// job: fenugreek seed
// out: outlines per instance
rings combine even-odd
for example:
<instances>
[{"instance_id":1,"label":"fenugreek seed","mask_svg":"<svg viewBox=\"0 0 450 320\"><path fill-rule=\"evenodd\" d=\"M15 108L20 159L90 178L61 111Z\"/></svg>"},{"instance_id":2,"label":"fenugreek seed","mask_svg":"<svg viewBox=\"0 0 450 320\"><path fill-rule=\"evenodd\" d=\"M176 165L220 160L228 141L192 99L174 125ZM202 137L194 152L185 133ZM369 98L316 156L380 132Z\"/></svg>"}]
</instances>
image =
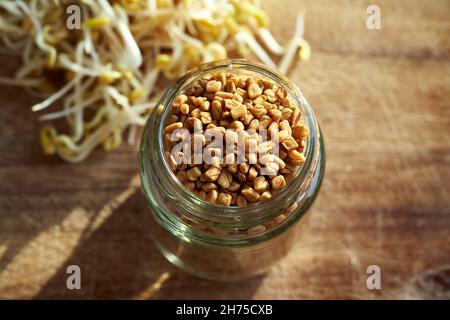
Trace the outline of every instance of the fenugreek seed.
<instances>
[{"instance_id":1,"label":"fenugreek seed","mask_svg":"<svg viewBox=\"0 0 450 320\"><path fill-rule=\"evenodd\" d=\"M241 206L246 205L247 203L247 201L244 196L240 195L238 195L236 201L236 205Z\"/></svg>"},{"instance_id":2,"label":"fenugreek seed","mask_svg":"<svg viewBox=\"0 0 450 320\"><path fill-rule=\"evenodd\" d=\"M189 114L189 105L185 103L183 104L182 104L180 108L180 112L184 114L185 115Z\"/></svg>"},{"instance_id":3,"label":"fenugreek seed","mask_svg":"<svg viewBox=\"0 0 450 320\"><path fill-rule=\"evenodd\" d=\"M229 191L234 192L238 191L240 188L240 184L235 181L232 181L229 186L228 189Z\"/></svg>"},{"instance_id":4,"label":"fenugreek seed","mask_svg":"<svg viewBox=\"0 0 450 320\"><path fill-rule=\"evenodd\" d=\"M293 159L294 160L298 160L302 161L302 163L306 160L303 154L301 153L296 150L292 150L288 152L289 158Z\"/></svg>"},{"instance_id":5,"label":"fenugreek seed","mask_svg":"<svg viewBox=\"0 0 450 320\"><path fill-rule=\"evenodd\" d=\"M241 182L245 182L247 179L246 175L240 172L238 174L238 180Z\"/></svg>"},{"instance_id":6,"label":"fenugreek seed","mask_svg":"<svg viewBox=\"0 0 450 320\"><path fill-rule=\"evenodd\" d=\"M292 159L292 158L287 161L287 164L298 167L299 166L303 164L306 160L305 158L297 159ZM293 171L295 171L294 169Z\"/></svg>"},{"instance_id":7,"label":"fenugreek seed","mask_svg":"<svg viewBox=\"0 0 450 320\"><path fill-rule=\"evenodd\" d=\"M274 217L274 222L278 224L279 223L283 222L286 218L287 217L283 214L278 215L275 219Z\"/></svg>"},{"instance_id":8,"label":"fenugreek seed","mask_svg":"<svg viewBox=\"0 0 450 320\"><path fill-rule=\"evenodd\" d=\"M286 186L286 182L284 177L281 175L279 175L277 176L271 180L271 185L273 190L275 190L275 191L285 187Z\"/></svg>"},{"instance_id":9,"label":"fenugreek seed","mask_svg":"<svg viewBox=\"0 0 450 320\"><path fill-rule=\"evenodd\" d=\"M210 101L214 100L215 96L215 93L204 93L203 95L206 101Z\"/></svg>"},{"instance_id":10,"label":"fenugreek seed","mask_svg":"<svg viewBox=\"0 0 450 320\"><path fill-rule=\"evenodd\" d=\"M265 191L269 186L268 182L266 181L264 176L258 176L254 181L253 186L255 190L259 193L261 193Z\"/></svg>"},{"instance_id":11,"label":"fenugreek seed","mask_svg":"<svg viewBox=\"0 0 450 320\"><path fill-rule=\"evenodd\" d=\"M247 84L246 78L241 77L241 79L240 77L237 83L237 86L242 89L246 88Z\"/></svg>"},{"instance_id":12,"label":"fenugreek seed","mask_svg":"<svg viewBox=\"0 0 450 320\"><path fill-rule=\"evenodd\" d=\"M273 147L272 145L272 141L267 141L260 143L258 146L258 152L261 153L267 153L271 151Z\"/></svg>"},{"instance_id":13,"label":"fenugreek seed","mask_svg":"<svg viewBox=\"0 0 450 320\"><path fill-rule=\"evenodd\" d=\"M220 91L218 93L217 91L214 95L215 98L227 99L231 100L234 96L234 94L230 92Z\"/></svg>"},{"instance_id":14,"label":"fenugreek seed","mask_svg":"<svg viewBox=\"0 0 450 320\"><path fill-rule=\"evenodd\" d=\"M297 148L298 146L297 142L291 137L288 138L283 140L282 145L288 152Z\"/></svg>"},{"instance_id":15,"label":"fenugreek seed","mask_svg":"<svg viewBox=\"0 0 450 320\"><path fill-rule=\"evenodd\" d=\"M241 173L247 173L249 169L249 167L247 163L242 163L239 165L239 169Z\"/></svg>"},{"instance_id":16,"label":"fenugreek seed","mask_svg":"<svg viewBox=\"0 0 450 320\"><path fill-rule=\"evenodd\" d=\"M231 113L227 110L228 111L224 111L222 114L222 118L224 118L231 117ZM223 127L225 125L222 125L222 120L223 120L225 119L221 119L220 122L220 123ZM227 121L229 120L225 120ZM226 122L228 123L230 122Z\"/></svg>"},{"instance_id":17,"label":"fenugreek seed","mask_svg":"<svg viewBox=\"0 0 450 320\"><path fill-rule=\"evenodd\" d=\"M232 129L236 131L244 130L245 126L244 125L241 121L236 121L238 120L234 121L228 126Z\"/></svg>"},{"instance_id":18,"label":"fenugreek seed","mask_svg":"<svg viewBox=\"0 0 450 320\"><path fill-rule=\"evenodd\" d=\"M236 91L236 87L235 83L231 80L227 80L226 83L226 91L229 92L234 93Z\"/></svg>"},{"instance_id":19,"label":"fenugreek seed","mask_svg":"<svg viewBox=\"0 0 450 320\"><path fill-rule=\"evenodd\" d=\"M236 199L238 194L234 192L231 193L232 198L231 202L230 206L231 205L235 206L236 204Z\"/></svg>"},{"instance_id":20,"label":"fenugreek seed","mask_svg":"<svg viewBox=\"0 0 450 320\"><path fill-rule=\"evenodd\" d=\"M274 156L274 161L279 167L279 169L284 169L286 166L285 162L283 160L276 156Z\"/></svg>"},{"instance_id":21,"label":"fenugreek seed","mask_svg":"<svg viewBox=\"0 0 450 320\"><path fill-rule=\"evenodd\" d=\"M216 189L212 189L210 190L209 190L207 195L206 196L206 201L213 203L215 203L219 194Z\"/></svg>"},{"instance_id":22,"label":"fenugreek seed","mask_svg":"<svg viewBox=\"0 0 450 320\"><path fill-rule=\"evenodd\" d=\"M255 179L257 177L258 173L258 171L253 167L251 167L248 172L248 176L247 176L250 181Z\"/></svg>"},{"instance_id":23,"label":"fenugreek seed","mask_svg":"<svg viewBox=\"0 0 450 320\"><path fill-rule=\"evenodd\" d=\"M252 77L248 77L246 80L247 82L247 87L253 84L256 84L258 82L257 79L256 79Z\"/></svg>"},{"instance_id":24,"label":"fenugreek seed","mask_svg":"<svg viewBox=\"0 0 450 320\"><path fill-rule=\"evenodd\" d=\"M266 231L266 227L263 225L259 225L257 226L252 227L248 229L247 230L247 234L252 235L254 235L262 233Z\"/></svg>"},{"instance_id":25,"label":"fenugreek seed","mask_svg":"<svg viewBox=\"0 0 450 320\"><path fill-rule=\"evenodd\" d=\"M259 104L249 108L250 111L254 116L255 117L259 119L260 118L266 114L266 110L265 109L262 105Z\"/></svg>"},{"instance_id":26,"label":"fenugreek seed","mask_svg":"<svg viewBox=\"0 0 450 320\"><path fill-rule=\"evenodd\" d=\"M268 114L272 120L278 122L280 119L282 115L282 112L279 110L275 109L271 109L268 113Z\"/></svg>"},{"instance_id":27,"label":"fenugreek seed","mask_svg":"<svg viewBox=\"0 0 450 320\"><path fill-rule=\"evenodd\" d=\"M192 117L196 118L200 118L201 109L197 108L196 108L192 110L190 114Z\"/></svg>"},{"instance_id":28,"label":"fenugreek seed","mask_svg":"<svg viewBox=\"0 0 450 320\"><path fill-rule=\"evenodd\" d=\"M230 121L229 121L225 119L220 119L220 125L224 127L228 127L230 125Z\"/></svg>"},{"instance_id":29,"label":"fenugreek seed","mask_svg":"<svg viewBox=\"0 0 450 320\"><path fill-rule=\"evenodd\" d=\"M230 99L225 99L227 100L224 100L225 105L225 109L230 110L231 110L238 107L242 105L243 104L238 101Z\"/></svg>"},{"instance_id":30,"label":"fenugreek seed","mask_svg":"<svg viewBox=\"0 0 450 320\"><path fill-rule=\"evenodd\" d=\"M264 115L266 116L262 116L259 120L259 127L257 127L261 130L262 129L267 129L271 123L272 121L272 119L268 116Z\"/></svg>"},{"instance_id":31,"label":"fenugreek seed","mask_svg":"<svg viewBox=\"0 0 450 320\"><path fill-rule=\"evenodd\" d=\"M247 93L244 89L240 88L237 88L235 92L235 94L237 94L244 98L247 97Z\"/></svg>"},{"instance_id":32,"label":"fenugreek seed","mask_svg":"<svg viewBox=\"0 0 450 320\"><path fill-rule=\"evenodd\" d=\"M193 167L193 168L187 171L187 176L190 181L196 181L200 176L202 174L200 168L198 167Z\"/></svg>"},{"instance_id":33,"label":"fenugreek seed","mask_svg":"<svg viewBox=\"0 0 450 320\"><path fill-rule=\"evenodd\" d=\"M249 97L249 98L253 99L261 95L262 94L262 90L259 86L258 84L254 83L252 84L250 84L248 88L247 93Z\"/></svg>"},{"instance_id":34,"label":"fenugreek seed","mask_svg":"<svg viewBox=\"0 0 450 320\"><path fill-rule=\"evenodd\" d=\"M285 98L286 96L286 91L283 89L285 88L279 87L276 92L276 95L281 99Z\"/></svg>"},{"instance_id":35,"label":"fenugreek seed","mask_svg":"<svg viewBox=\"0 0 450 320\"><path fill-rule=\"evenodd\" d=\"M247 140L254 140L257 144L261 139L261 135L260 137L259 133L253 131L249 131L254 133L250 134L249 135L246 131L247 135L245 135L245 137ZM248 141L250 142L252 141Z\"/></svg>"},{"instance_id":36,"label":"fenugreek seed","mask_svg":"<svg viewBox=\"0 0 450 320\"><path fill-rule=\"evenodd\" d=\"M230 164L227 166L227 170L231 173L234 174L238 172L239 168L239 165L237 164Z\"/></svg>"},{"instance_id":37,"label":"fenugreek seed","mask_svg":"<svg viewBox=\"0 0 450 320\"><path fill-rule=\"evenodd\" d=\"M213 74L213 78L219 81L224 84L226 83L226 81L227 77L225 72L221 72L219 73L218 73L214 75Z\"/></svg>"},{"instance_id":38,"label":"fenugreek seed","mask_svg":"<svg viewBox=\"0 0 450 320\"><path fill-rule=\"evenodd\" d=\"M192 149L193 148L198 148L198 151L202 147L206 145L206 139L204 135L200 133L196 133L191 136Z\"/></svg>"},{"instance_id":39,"label":"fenugreek seed","mask_svg":"<svg viewBox=\"0 0 450 320\"><path fill-rule=\"evenodd\" d=\"M202 190L206 192L209 192L210 190L217 189L217 185L215 183L209 182L211 183L204 183L202 186Z\"/></svg>"},{"instance_id":40,"label":"fenugreek seed","mask_svg":"<svg viewBox=\"0 0 450 320\"><path fill-rule=\"evenodd\" d=\"M290 120L293 112L292 110L288 108L284 108L281 112L281 119L282 121L286 120Z\"/></svg>"},{"instance_id":41,"label":"fenugreek seed","mask_svg":"<svg viewBox=\"0 0 450 320\"><path fill-rule=\"evenodd\" d=\"M287 107L288 107L292 104L292 100L288 97L283 97L285 98L280 98L279 101L280 101L282 106Z\"/></svg>"},{"instance_id":42,"label":"fenugreek seed","mask_svg":"<svg viewBox=\"0 0 450 320\"><path fill-rule=\"evenodd\" d=\"M250 130L251 129L255 129L254 130L258 129L259 125L259 120L257 119L253 119L248 126Z\"/></svg>"},{"instance_id":43,"label":"fenugreek seed","mask_svg":"<svg viewBox=\"0 0 450 320\"><path fill-rule=\"evenodd\" d=\"M222 188L227 189L230 185L231 175L225 170L223 170L219 176L217 182Z\"/></svg>"},{"instance_id":44,"label":"fenugreek seed","mask_svg":"<svg viewBox=\"0 0 450 320\"><path fill-rule=\"evenodd\" d=\"M194 191L195 187L195 183L190 181L183 183L183 187L184 186L190 191Z\"/></svg>"},{"instance_id":45,"label":"fenugreek seed","mask_svg":"<svg viewBox=\"0 0 450 320\"><path fill-rule=\"evenodd\" d=\"M204 88L201 86L197 86L199 87L196 87L194 92L193 95L193 96L197 97L204 94Z\"/></svg>"},{"instance_id":46,"label":"fenugreek seed","mask_svg":"<svg viewBox=\"0 0 450 320\"><path fill-rule=\"evenodd\" d=\"M254 164L258 163L257 162L257 154L254 152L250 152L248 156L248 163L253 165Z\"/></svg>"},{"instance_id":47,"label":"fenugreek seed","mask_svg":"<svg viewBox=\"0 0 450 320\"><path fill-rule=\"evenodd\" d=\"M232 145L236 143L238 139L238 133L234 131L227 129L224 135L225 137L226 143L227 143Z\"/></svg>"},{"instance_id":48,"label":"fenugreek seed","mask_svg":"<svg viewBox=\"0 0 450 320\"><path fill-rule=\"evenodd\" d=\"M271 199L272 195L270 191L266 191L264 192L263 192L260 196L259 200L262 201L268 200Z\"/></svg>"},{"instance_id":49,"label":"fenugreek seed","mask_svg":"<svg viewBox=\"0 0 450 320\"><path fill-rule=\"evenodd\" d=\"M216 92L220 91L222 87L222 83L220 81L212 80L210 81L208 81L206 85L206 91L209 92Z\"/></svg>"},{"instance_id":50,"label":"fenugreek seed","mask_svg":"<svg viewBox=\"0 0 450 320\"><path fill-rule=\"evenodd\" d=\"M286 120L284 120L280 122L279 125L280 130L284 130L288 132L290 136L292 134L292 130L288 121Z\"/></svg>"},{"instance_id":51,"label":"fenugreek seed","mask_svg":"<svg viewBox=\"0 0 450 320\"><path fill-rule=\"evenodd\" d=\"M208 112L201 112L200 117L201 122L204 124L208 124L212 122L211 114Z\"/></svg>"},{"instance_id":52,"label":"fenugreek seed","mask_svg":"<svg viewBox=\"0 0 450 320\"><path fill-rule=\"evenodd\" d=\"M172 124L171 124L165 127L165 129L164 129L166 133L172 133L174 131L183 127L183 123L181 122L177 122Z\"/></svg>"},{"instance_id":53,"label":"fenugreek seed","mask_svg":"<svg viewBox=\"0 0 450 320\"><path fill-rule=\"evenodd\" d=\"M273 109L276 110L277 108L277 106L272 104L268 102L263 102L262 105L264 109L268 112Z\"/></svg>"},{"instance_id":54,"label":"fenugreek seed","mask_svg":"<svg viewBox=\"0 0 450 320\"><path fill-rule=\"evenodd\" d=\"M291 125L295 127L299 121L301 116L300 109L295 106L294 105L293 113L290 120Z\"/></svg>"},{"instance_id":55,"label":"fenugreek seed","mask_svg":"<svg viewBox=\"0 0 450 320\"><path fill-rule=\"evenodd\" d=\"M232 109L231 110L231 114L234 120L235 119L242 119L242 121L247 113L247 108L246 106L241 104L241 105L238 106Z\"/></svg>"},{"instance_id":56,"label":"fenugreek seed","mask_svg":"<svg viewBox=\"0 0 450 320\"><path fill-rule=\"evenodd\" d=\"M259 193L257 192L252 188L248 186L246 186L242 189L241 194L242 195L243 195L247 201L252 202L256 202L259 198Z\"/></svg>"},{"instance_id":57,"label":"fenugreek seed","mask_svg":"<svg viewBox=\"0 0 450 320\"><path fill-rule=\"evenodd\" d=\"M187 174L185 170L180 170L176 175L176 176L181 183L187 182L188 180Z\"/></svg>"},{"instance_id":58,"label":"fenugreek seed","mask_svg":"<svg viewBox=\"0 0 450 320\"><path fill-rule=\"evenodd\" d=\"M216 181L218 178L221 172L221 170L215 167L210 167L205 173L206 180L212 182Z\"/></svg>"},{"instance_id":59,"label":"fenugreek seed","mask_svg":"<svg viewBox=\"0 0 450 320\"><path fill-rule=\"evenodd\" d=\"M200 109L203 111L208 111L210 107L210 102L208 101L203 101L200 105Z\"/></svg>"},{"instance_id":60,"label":"fenugreek seed","mask_svg":"<svg viewBox=\"0 0 450 320\"><path fill-rule=\"evenodd\" d=\"M236 157L234 153L235 152L231 152L225 155L225 162L224 164L226 165L230 164L235 163L236 159Z\"/></svg>"},{"instance_id":61,"label":"fenugreek seed","mask_svg":"<svg viewBox=\"0 0 450 320\"><path fill-rule=\"evenodd\" d=\"M283 160L285 160L287 158L288 154L287 152L283 150L279 150L279 158Z\"/></svg>"},{"instance_id":62,"label":"fenugreek seed","mask_svg":"<svg viewBox=\"0 0 450 320\"><path fill-rule=\"evenodd\" d=\"M267 97L264 96L261 96L257 97L257 98L253 100L253 104L256 105L264 105L265 102L266 104Z\"/></svg>"},{"instance_id":63,"label":"fenugreek seed","mask_svg":"<svg viewBox=\"0 0 450 320\"><path fill-rule=\"evenodd\" d=\"M283 142L285 140L290 137L291 137L288 131L284 130L282 130L278 132L278 139L279 143Z\"/></svg>"},{"instance_id":64,"label":"fenugreek seed","mask_svg":"<svg viewBox=\"0 0 450 320\"><path fill-rule=\"evenodd\" d=\"M218 192L216 191L218 190L212 189L208 191L206 198L207 201L214 204L216 201L218 197Z\"/></svg>"},{"instance_id":65,"label":"fenugreek seed","mask_svg":"<svg viewBox=\"0 0 450 320\"><path fill-rule=\"evenodd\" d=\"M188 98L186 95L179 95L174 99L173 106L176 108L180 107L183 104L187 102Z\"/></svg>"},{"instance_id":66,"label":"fenugreek seed","mask_svg":"<svg viewBox=\"0 0 450 320\"><path fill-rule=\"evenodd\" d=\"M278 99L278 98L275 93L272 89L266 89L265 91L264 89L264 94L267 98L267 102L268 101L271 103L275 103Z\"/></svg>"},{"instance_id":67,"label":"fenugreek seed","mask_svg":"<svg viewBox=\"0 0 450 320\"><path fill-rule=\"evenodd\" d=\"M265 165L266 175L268 175L270 177L274 176L278 173L279 169L279 165L273 162L271 163L266 163Z\"/></svg>"},{"instance_id":68,"label":"fenugreek seed","mask_svg":"<svg viewBox=\"0 0 450 320\"><path fill-rule=\"evenodd\" d=\"M196 180L195 183L197 189L204 189L202 188L204 183L205 182L199 181L201 180Z\"/></svg>"},{"instance_id":69,"label":"fenugreek seed","mask_svg":"<svg viewBox=\"0 0 450 320\"><path fill-rule=\"evenodd\" d=\"M244 99L242 96L236 93L233 95L233 100L240 102L238 103L243 103Z\"/></svg>"},{"instance_id":70,"label":"fenugreek seed","mask_svg":"<svg viewBox=\"0 0 450 320\"><path fill-rule=\"evenodd\" d=\"M219 120L221 119L222 107L221 103L219 101L215 100L214 100L211 105L211 109L212 117L214 120Z\"/></svg>"},{"instance_id":71,"label":"fenugreek seed","mask_svg":"<svg viewBox=\"0 0 450 320\"><path fill-rule=\"evenodd\" d=\"M227 206L230 206L232 200L232 196L229 194L224 193L220 193L218 196L216 203L219 204Z\"/></svg>"},{"instance_id":72,"label":"fenugreek seed","mask_svg":"<svg viewBox=\"0 0 450 320\"><path fill-rule=\"evenodd\" d=\"M247 127L250 123L254 118L255 117L251 114L253 113L247 112L247 114L245 116L243 121L244 125L247 125Z\"/></svg>"},{"instance_id":73,"label":"fenugreek seed","mask_svg":"<svg viewBox=\"0 0 450 320\"><path fill-rule=\"evenodd\" d=\"M169 166L173 172L174 171L177 169L177 163L175 159L170 152L165 152L166 158L168 162Z\"/></svg>"},{"instance_id":74,"label":"fenugreek seed","mask_svg":"<svg viewBox=\"0 0 450 320\"><path fill-rule=\"evenodd\" d=\"M269 137L275 137L278 133L279 129L278 131L278 123L274 122L273 122L269 125L268 129L268 133Z\"/></svg>"},{"instance_id":75,"label":"fenugreek seed","mask_svg":"<svg viewBox=\"0 0 450 320\"><path fill-rule=\"evenodd\" d=\"M292 128L292 136L296 139L302 139L308 136L309 132L308 128L304 125L297 125Z\"/></svg>"},{"instance_id":76,"label":"fenugreek seed","mask_svg":"<svg viewBox=\"0 0 450 320\"><path fill-rule=\"evenodd\" d=\"M178 121L178 116L174 114L170 115L169 115L166 122L166 126L174 123Z\"/></svg>"},{"instance_id":77,"label":"fenugreek seed","mask_svg":"<svg viewBox=\"0 0 450 320\"><path fill-rule=\"evenodd\" d=\"M196 194L197 196L205 200L206 200L206 196L207 196L206 192L205 192L201 190L202 191L197 191Z\"/></svg>"},{"instance_id":78,"label":"fenugreek seed","mask_svg":"<svg viewBox=\"0 0 450 320\"><path fill-rule=\"evenodd\" d=\"M214 149L210 149L211 152L213 156L211 159L211 160L210 164L205 164L205 169L211 167L215 167L221 170L222 166L222 160L221 151L222 150L213 148ZM212 152L215 150L217 150L216 152Z\"/></svg>"},{"instance_id":79,"label":"fenugreek seed","mask_svg":"<svg viewBox=\"0 0 450 320\"><path fill-rule=\"evenodd\" d=\"M266 79L262 79L262 83L264 88L267 89L274 89L275 85L272 81Z\"/></svg>"},{"instance_id":80,"label":"fenugreek seed","mask_svg":"<svg viewBox=\"0 0 450 320\"><path fill-rule=\"evenodd\" d=\"M194 100L194 105L199 106L204 102L206 101L206 98L204 97L196 97Z\"/></svg>"}]
</instances>

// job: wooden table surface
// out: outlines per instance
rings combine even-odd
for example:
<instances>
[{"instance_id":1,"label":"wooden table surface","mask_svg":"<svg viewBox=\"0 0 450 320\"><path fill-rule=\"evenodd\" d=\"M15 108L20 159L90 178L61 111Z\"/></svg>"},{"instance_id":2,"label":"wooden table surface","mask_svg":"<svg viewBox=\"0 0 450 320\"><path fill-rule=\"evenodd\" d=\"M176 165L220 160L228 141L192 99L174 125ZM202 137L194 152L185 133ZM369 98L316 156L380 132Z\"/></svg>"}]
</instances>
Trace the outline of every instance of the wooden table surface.
<instances>
[{"instance_id":1,"label":"wooden table surface","mask_svg":"<svg viewBox=\"0 0 450 320\"><path fill-rule=\"evenodd\" d=\"M313 52L311 62L296 64L288 76L300 87L314 109L321 124L326 141L327 165L323 187L297 244L291 254L264 276L238 283L217 283L198 279L181 271L166 261L152 243L146 225L149 218L140 192L137 171L136 147L124 146L114 153L98 151L80 165L69 165L56 158L43 156L38 145L38 123L28 107L37 100L16 88L0 88L2 107L0 121L0 298L137 298L141 299L192 298L276 299L333 298L450 298L450 1L377 1L381 8L382 30L367 30L366 23L368 1L273 1L264 3L272 14L272 29L281 42L289 40L297 11L306 8L306 37L310 42ZM66 290L66 267L71 264L80 265L82 272L82 291ZM381 290L368 290L366 286L366 267L377 264L381 269ZM3 71L8 70L9 60L2 58Z\"/></svg>"}]
</instances>

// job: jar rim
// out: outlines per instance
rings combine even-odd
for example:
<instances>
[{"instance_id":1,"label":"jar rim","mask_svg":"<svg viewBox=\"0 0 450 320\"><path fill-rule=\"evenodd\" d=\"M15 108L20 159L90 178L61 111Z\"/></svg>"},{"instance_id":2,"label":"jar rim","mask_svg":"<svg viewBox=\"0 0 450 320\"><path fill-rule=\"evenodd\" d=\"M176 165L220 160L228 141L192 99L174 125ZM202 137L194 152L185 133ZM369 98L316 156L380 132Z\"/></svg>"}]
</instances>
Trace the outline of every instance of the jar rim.
<instances>
[{"instance_id":1,"label":"jar rim","mask_svg":"<svg viewBox=\"0 0 450 320\"><path fill-rule=\"evenodd\" d=\"M161 121L157 124L158 154L164 167L161 173L178 187L171 189L178 195L201 210L193 210L193 215L203 220L215 222L221 222L230 220L242 222L261 221L274 216L280 208L280 201L295 201L294 195L306 179L318 150L316 140L319 133L318 125L312 109L298 87L279 72L259 63L250 62L242 59L228 59L202 64L182 77L169 89L163 94L156 106L162 107ZM227 206L212 204L199 197L182 185L169 166L163 145L164 128L165 120L169 114L172 103L175 97L182 92L187 85L197 80L203 75L221 71L232 72L233 70L249 71L267 77L283 86L292 101L300 110L303 121L307 121L310 133L307 138L305 149L305 161L284 188L276 192L271 199L242 206ZM146 131L152 118L150 117L146 126Z\"/></svg>"}]
</instances>

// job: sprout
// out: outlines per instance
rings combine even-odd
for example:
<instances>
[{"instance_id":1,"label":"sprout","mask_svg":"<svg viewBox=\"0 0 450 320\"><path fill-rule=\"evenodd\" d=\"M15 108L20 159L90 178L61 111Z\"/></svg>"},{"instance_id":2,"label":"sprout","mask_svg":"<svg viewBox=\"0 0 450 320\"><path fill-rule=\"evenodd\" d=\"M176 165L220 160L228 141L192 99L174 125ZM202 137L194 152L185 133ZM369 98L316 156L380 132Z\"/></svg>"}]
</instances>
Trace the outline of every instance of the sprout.
<instances>
[{"instance_id":1,"label":"sprout","mask_svg":"<svg viewBox=\"0 0 450 320\"><path fill-rule=\"evenodd\" d=\"M278 68L280 72L285 73L287 72L289 67L292 63L295 56L295 54L299 47L302 43L304 30L304 15L300 13L297 17L297 21L294 35L291 40L280 63Z\"/></svg>"},{"instance_id":2,"label":"sprout","mask_svg":"<svg viewBox=\"0 0 450 320\"><path fill-rule=\"evenodd\" d=\"M278 56L284 55L280 64L280 71L286 72L300 47L298 55L301 60L308 60L311 50L309 45L303 38L303 16L299 16L294 36L286 49L279 44L267 28L270 21L257 0L188 0L184 1L162 0L83 0L76 2L81 8L84 23L80 31L67 29L63 7L60 0L5 0L0 2L0 51L21 57L22 63L12 78L0 77L0 84L35 88L49 94L44 100L32 107L33 112L41 112L38 119L47 122L39 135L44 154L56 154L68 162L78 162L84 160L98 145L107 150L113 150L120 146L124 134L128 129L128 143L134 143L139 126L144 125L159 95L156 84L162 75L171 80L183 75L190 69L203 62L224 59L230 55L229 49L236 49L243 58L252 54L265 64L276 67L269 53ZM56 88L48 70L61 72L67 78ZM68 128L67 132L58 132L52 125L52 121L65 118Z\"/></svg>"}]
</instances>

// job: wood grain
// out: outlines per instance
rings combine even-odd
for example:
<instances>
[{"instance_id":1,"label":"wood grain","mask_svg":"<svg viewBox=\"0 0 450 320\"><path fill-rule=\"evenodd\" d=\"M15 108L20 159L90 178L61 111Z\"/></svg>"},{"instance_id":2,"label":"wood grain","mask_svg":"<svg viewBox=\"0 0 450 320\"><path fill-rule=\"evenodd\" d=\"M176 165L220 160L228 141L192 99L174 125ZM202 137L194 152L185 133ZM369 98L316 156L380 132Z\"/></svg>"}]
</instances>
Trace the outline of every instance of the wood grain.
<instances>
[{"instance_id":1,"label":"wood grain","mask_svg":"<svg viewBox=\"0 0 450 320\"><path fill-rule=\"evenodd\" d=\"M327 154L327 169L322 189L298 244L289 256L264 276L239 283L217 283L198 279L182 272L166 261L152 244L146 226L149 219L135 175L137 171L136 147L124 146L112 153L97 151L85 162L75 166L42 155L38 145L36 116L28 108L36 99L16 88L0 88L3 111L0 120L0 298L136 298L151 299L182 298L246 299L375 298L450 298L450 1L377 1L382 11L382 30L367 30L366 23L368 1L288 1L270 1L263 3L273 13L272 29L281 42L288 41L298 9L306 9L306 36L313 49L312 61L295 65L288 75L300 87L314 109L324 132ZM66 266L77 263L82 269L82 291L66 290ZM366 267L372 264L380 265L382 272L382 289L371 291L366 288ZM4 58L3 74L14 67Z\"/></svg>"}]
</instances>

